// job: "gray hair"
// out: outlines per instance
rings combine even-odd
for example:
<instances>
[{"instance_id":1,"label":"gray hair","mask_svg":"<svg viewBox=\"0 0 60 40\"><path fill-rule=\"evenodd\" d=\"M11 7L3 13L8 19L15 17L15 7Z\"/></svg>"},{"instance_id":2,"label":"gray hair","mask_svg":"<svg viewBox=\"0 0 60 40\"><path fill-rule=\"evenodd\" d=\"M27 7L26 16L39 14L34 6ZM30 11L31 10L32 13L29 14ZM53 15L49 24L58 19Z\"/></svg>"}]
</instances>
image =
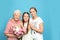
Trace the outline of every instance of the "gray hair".
<instances>
[{"instance_id":1,"label":"gray hair","mask_svg":"<svg viewBox=\"0 0 60 40\"><path fill-rule=\"evenodd\" d=\"M21 11L20 10L16 10L15 9L14 14L21 14Z\"/></svg>"}]
</instances>

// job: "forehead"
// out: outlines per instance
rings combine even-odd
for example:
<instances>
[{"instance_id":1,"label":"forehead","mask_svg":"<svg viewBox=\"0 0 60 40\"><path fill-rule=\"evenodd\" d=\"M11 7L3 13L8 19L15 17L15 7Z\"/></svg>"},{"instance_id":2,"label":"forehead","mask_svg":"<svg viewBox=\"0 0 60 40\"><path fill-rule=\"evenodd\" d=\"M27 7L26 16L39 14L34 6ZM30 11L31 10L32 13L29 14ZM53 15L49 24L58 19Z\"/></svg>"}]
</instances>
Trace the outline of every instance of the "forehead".
<instances>
[{"instance_id":1,"label":"forehead","mask_svg":"<svg viewBox=\"0 0 60 40\"><path fill-rule=\"evenodd\" d=\"M24 16L28 16L27 12L25 15L24 13Z\"/></svg>"},{"instance_id":2,"label":"forehead","mask_svg":"<svg viewBox=\"0 0 60 40\"><path fill-rule=\"evenodd\" d=\"M20 15L20 13L14 13L14 15Z\"/></svg>"},{"instance_id":3,"label":"forehead","mask_svg":"<svg viewBox=\"0 0 60 40\"><path fill-rule=\"evenodd\" d=\"M20 15L21 14L20 10L15 10L14 13L14 15Z\"/></svg>"},{"instance_id":4,"label":"forehead","mask_svg":"<svg viewBox=\"0 0 60 40\"><path fill-rule=\"evenodd\" d=\"M33 9L33 8L29 10L31 11L36 11Z\"/></svg>"}]
</instances>

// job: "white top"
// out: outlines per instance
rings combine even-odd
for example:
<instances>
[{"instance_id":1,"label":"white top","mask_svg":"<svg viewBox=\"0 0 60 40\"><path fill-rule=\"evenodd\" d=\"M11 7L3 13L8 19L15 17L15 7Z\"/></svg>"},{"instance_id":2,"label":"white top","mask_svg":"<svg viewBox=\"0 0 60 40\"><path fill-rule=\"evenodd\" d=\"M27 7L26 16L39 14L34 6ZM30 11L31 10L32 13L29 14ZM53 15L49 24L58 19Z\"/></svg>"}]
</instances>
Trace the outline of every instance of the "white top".
<instances>
[{"instance_id":1,"label":"white top","mask_svg":"<svg viewBox=\"0 0 60 40\"><path fill-rule=\"evenodd\" d=\"M33 40L32 36L31 35L31 30L29 30L28 34L23 35L22 40ZM24 23L24 27L27 28L28 23Z\"/></svg>"},{"instance_id":2,"label":"white top","mask_svg":"<svg viewBox=\"0 0 60 40\"><path fill-rule=\"evenodd\" d=\"M34 20L32 18L30 19L30 23L34 25L34 27L38 28L39 29L40 26L39 25L40 23L43 23L43 20L39 17ZM34 35L34 37L36 36L36 37L39 37L43 39L43 35L33 30L32 30L32 35ZM35 34L35 35L34 35Z\"/></svg>"},{"instance_id":3,"label":"white top","mask_svg":"<svg viewBox=\"0 0 60 40\"><path fill-rule=\"evenodd\" d=\"M27 28L28 23L24 23L24 27ZM29 34L31 34L31 28L28 33Z\"/></svg>"},{"instance_id":4,"label":"white top","mask_svg":"<svg viewBox=\"0 0 60 40\"><path fill-rule=\"evenodd\" d=\"M24 27L27 28L28 23L24 23Z\"/></svg>"}]
</instances>

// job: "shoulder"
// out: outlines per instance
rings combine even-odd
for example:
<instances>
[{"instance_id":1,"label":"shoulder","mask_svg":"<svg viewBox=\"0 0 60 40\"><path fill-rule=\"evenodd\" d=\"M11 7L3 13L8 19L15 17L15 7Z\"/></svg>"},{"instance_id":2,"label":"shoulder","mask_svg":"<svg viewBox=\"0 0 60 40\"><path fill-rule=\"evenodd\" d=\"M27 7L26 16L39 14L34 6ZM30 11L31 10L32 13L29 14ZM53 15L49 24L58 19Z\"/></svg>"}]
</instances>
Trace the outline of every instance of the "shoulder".
<instances>
[{"instance_id":1,"label":"shoulder","mask_svg":"<svg viewBox=\"0 0 60 40\"><path fill-rule=\"evenodd\" d=\"M39 20L43 18L39 17L38 17Z\"/></svg>"},{"instance_id":2,"label":"shoulder","mask_svg":"<svg viewBox=\"0 0 60 40\"><path fill-rule=\"evenodd\" d=\"M20 23L22 23L22 20L19 20Z\"/></svg>"},{"instance_id":3,"label":"shoulder","mask_svg":"<svg viewBox=\"0 0 60 40\"><path fill-rule=\"evenodd\" d=\"M10 19L9 20L7 23L7 27L11 27L13 25L13 21L14 20Z\"/></svg>"},{"instance_id":4,"label":"shoulder","mask_svg":"<svg viewBox=\"0 0 60 40\"><path fill-rule=\"evenodd\" d=\"M9 23L13 23L13 19L11 17L8 22Z\"/></svg>"},{"instance_id":5,"label":"shoulder","mask_svg":"<svg viewBox=\"0 0 60 40\"><path fill-rule=\"evenodd\" d=\"M43 19L41 17L37 17L39 18L37 19L41 21Z\"/></svg>"},{"instance_id":6,"label":"shoulder","mask_svg":"<svg viewBox=\"0 0 60 40\"><path fill-rule=\"evenodd\" d=\"M24 24L23 23L20 19L19 22L20 24Z\"/></svg>"},{"instance_id":7,"label":"shoulder","mask_svg":"<svg viewBox=\"0 0 60 40\"><path fill-rule=\"evenodd\" d=\"M40 18L39 16L37 21L40 23L43 23L43 21L41 17Z\"/></svg>"}]
</instances>

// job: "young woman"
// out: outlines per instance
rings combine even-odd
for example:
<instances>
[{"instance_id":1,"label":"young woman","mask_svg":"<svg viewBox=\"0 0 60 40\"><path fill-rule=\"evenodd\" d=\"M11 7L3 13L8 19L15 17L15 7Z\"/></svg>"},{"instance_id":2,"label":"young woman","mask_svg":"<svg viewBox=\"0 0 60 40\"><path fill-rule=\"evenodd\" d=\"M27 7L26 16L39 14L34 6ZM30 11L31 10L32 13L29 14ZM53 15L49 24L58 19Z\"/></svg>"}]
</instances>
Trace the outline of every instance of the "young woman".
<instances>
[{"instance_id":1,"label":"young woman","mask_svg":"<svg viewBox=\"0 0 60 40\"><path fill-rule=\"evenodd\" d=\"M31 34L30 26L29 19L30 21L30 16L28 12L24 12L22 18L23 26L25 27L26 31L25 35L23 35L22 40L33 40Z\"/></svg>"},{"instance_id":2,"label":"young woman","mask_svg":"<svg viewBox=\"0 0 60 40\"><path fill-rule=\"evenodd\" d=\"M30 14L32 15L32 19L31 17L30 22L33 26L31 26L32 32L32 34L34 38L32 39L37 40L43 40L43 20L39 17L37 15L37 9L35 7L31 7L30 10Z\"/></svg>"}]
</instances>

